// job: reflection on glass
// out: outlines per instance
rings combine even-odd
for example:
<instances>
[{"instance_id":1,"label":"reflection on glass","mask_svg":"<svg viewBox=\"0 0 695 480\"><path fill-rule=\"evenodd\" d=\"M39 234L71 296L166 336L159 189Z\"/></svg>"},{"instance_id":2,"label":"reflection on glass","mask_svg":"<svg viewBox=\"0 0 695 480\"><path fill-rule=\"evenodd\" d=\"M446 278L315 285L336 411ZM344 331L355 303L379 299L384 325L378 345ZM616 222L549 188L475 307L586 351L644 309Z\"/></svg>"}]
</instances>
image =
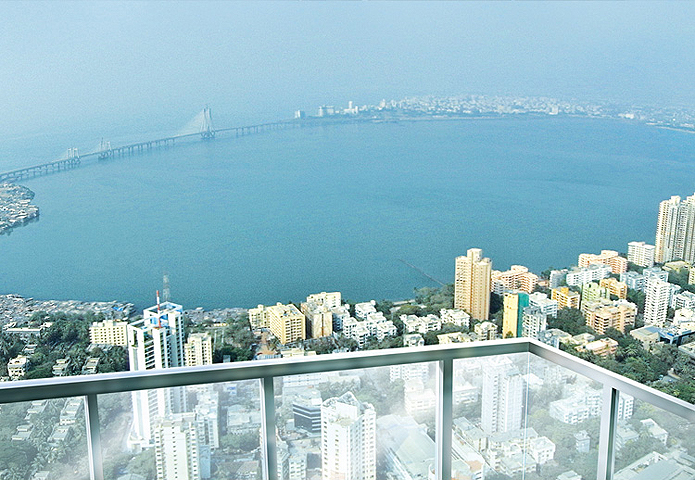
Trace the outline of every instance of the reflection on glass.
<instances>
[{"instance_id":1,"label":"reflection on glass","mask_svg":"<svg viewBox=\"0 0 695 480\"><path fill-rule=\"evenodd\" d=\"M324 479L378 479L427 478L433 472L436 455L435 434L435 412L437 403L433 364L424 363L363 370L283 377L276 381L276 422L278 429L278 477L285 480Z\"/></svg>"},{"instance_id":2,"label":"reflection on glass","mask_svg":"<svg viewBox=\"0 0 695 480\"><path fill-rule=\"evenodd\" d=\"M620 417L615 437L615 480L669 479L690 480L695 479L695 425L679 417L640 400L635 400L620 392L620 399L626 398L633 406L631 414Z\"/></svg>"},{"instance_id":3,"label":"reflection on glass","mask_svg":"<svg viewBox=\"0 0 695 480\"><path fill-rule=\"evenodd\" d=\"M46 478L61 480L89 478L89 472L84 402L83 398L61 398L0 405L0 477L9 479Z\"/></svg>"},{"instance_id":4,"label":"reflection on glass","mask_svg":"<svg viewBox=\"0 0 695 480\"><path fill-rule=\"evenodd\" d=\"M104 473L106 480L123 477L141 479L185 479L198 480L232 478L260 480L263 460L260 445L261 415L259 382L255 380L141 391L131 393L102 395L98 396L104 458Z\"/></svg>"}]
</instances>

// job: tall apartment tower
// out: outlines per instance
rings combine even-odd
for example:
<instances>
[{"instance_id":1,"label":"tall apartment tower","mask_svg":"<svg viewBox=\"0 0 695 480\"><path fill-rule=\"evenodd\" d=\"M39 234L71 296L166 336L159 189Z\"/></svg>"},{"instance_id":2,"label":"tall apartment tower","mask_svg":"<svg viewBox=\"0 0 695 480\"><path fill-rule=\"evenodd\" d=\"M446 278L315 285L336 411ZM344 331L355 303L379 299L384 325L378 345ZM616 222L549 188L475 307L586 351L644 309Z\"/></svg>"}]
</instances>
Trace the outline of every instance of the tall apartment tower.
<instances>
[{"instance_id":1,"label":"tall apartment tower","mask_svg":"<svg viewBox=\"0 0 695 480\"><path fill-rule=\"evenodd\" d=\"M483 374L481 424L482 429L489 434L520 429L522 425L522 419L524 404L524 381L518 369L509 359L500 358L487 361L483 367Z\"/></svg>"},{"instance_id":2,"label":"tall apartment tower","mask_svg":"<svg viewBox=\"0 0 695 480\"><path fill-rule=\"evenodd\" d=\"M142 319L128 325L128 347L130 370L135 371L178 367L184 365L184 341L183 306L169 302L165 302L144 310ZM135 391L131 393L133 406L133 427L127 444L135 450L152 446L153 438L152 428L156 417L165 417L172 413L181 413L185 408L185 394L182 387L177 388Z\"/></svg>"},{"instance_id":3,"label":"tall apartment tower","mask_svg":"<svg viewBox=\"0 0 695 480\"><path fill-rule=\"evenodd\" d=\"M516 292L514 293L505 293L503 299L503 329L502 334L504 338L513 337L511 338L521 337L523 333L523 312L525 308L529 306L529 294L522 292Z\"/></svg>"},{"instance_id":4,"label":"tall apartment tower","mask_svg":"<svg viewBox=\"0 0 695 480\"><path fill-rule=\"evenodd\" d=\"M212 364L212 340L209 333L191 333L184 346L184 362L185 366L198 366Z\"/></svg>"},{"instance_id":5,"label":"tall apartment tower","mask_svg":"<svg viewBox=\"0 0 695 480\"><path fill-rule=\"evenodd\" d=\"M681 259L692 263L695 259L695 194L682 201L680 196L673 196L668 200L662 201L659 206L659 212L656 232L655 251L655 262L662 263L677 259Z\"/></svg>"},{"instance_id":6,"label":"tall apartment tower","mask_svg":"<svg viewBox=\"0 0 695 480\"><path fill-rule=\"evenodd\" d=\"M468 249L466 256L460 256L456 258L454 308L461 309L470 314L473 318L486 321L489 317L492 263L490 259L482 257L482 250L477 248Z\"/></svg>"},{"instance_id":7,"label":"tall apartment tower","mask_svg":"<svg viewBox=\"0 0 695 480\"><path fill-rule=\"evenodd\" d=\"M194 413L172 415L170 418L158 418L154 427L154 437L157 480L201 480L197 427Z\"/></svg>"},{"instance_id":8,"label":"tall apartment tower","mask_svg":"<svg viewBox=\"0 0 695 480\"><path fill-rule=\"evenodd\" d=\"M644 322L646 326L653 325L659 327L663 327L666 321L671 289L671 284L656 277L650 277L647 283L645 290L646 296L644 309Z\"/></svg>"},{"instance_id":9,"label":"tall apartment tower","mask_svg":"<svg viewBox=\"0 0 695 480\"><path fill-rule=\"evenodd\" d=\"M339 397L330 398L324 401L321 407L321 436L322 480L376 480L376 441L375 437L376 417L373 407L369 404L359 402L350 391Z\"/></svg>"}]
</instances>

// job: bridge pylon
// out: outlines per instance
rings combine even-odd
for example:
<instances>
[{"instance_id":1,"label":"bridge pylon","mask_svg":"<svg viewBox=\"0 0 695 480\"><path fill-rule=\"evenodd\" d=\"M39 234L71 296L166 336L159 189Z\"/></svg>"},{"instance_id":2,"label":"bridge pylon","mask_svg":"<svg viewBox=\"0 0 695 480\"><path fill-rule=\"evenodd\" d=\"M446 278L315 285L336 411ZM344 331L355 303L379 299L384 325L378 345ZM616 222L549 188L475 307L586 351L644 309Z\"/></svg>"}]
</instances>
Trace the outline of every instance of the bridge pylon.
<instances>
[{"instance_id":1,"label":"bridge pylon","mask_svg":"<svg viewBox=\"0 0 695 480\"><path fill-rule=\"evenodd\" d=\"M99 145L98 154L98 159L105 159L113 156L113 152L110 141L106 141L102 138Z\"/></svg>"},{"instance_id":2,"label":"bridge pylon","mask_svg":"<svg viewBox=\"0 0 695 480\"><path fill-rule=\"evenodd\" d=\"M210 108L206 106L203 111L202 122L201 121L200 132L201 138L205 140L208 139L213 139L215 136L215 131L212 124L211 113Z\"/></svg>"}]
</instances>

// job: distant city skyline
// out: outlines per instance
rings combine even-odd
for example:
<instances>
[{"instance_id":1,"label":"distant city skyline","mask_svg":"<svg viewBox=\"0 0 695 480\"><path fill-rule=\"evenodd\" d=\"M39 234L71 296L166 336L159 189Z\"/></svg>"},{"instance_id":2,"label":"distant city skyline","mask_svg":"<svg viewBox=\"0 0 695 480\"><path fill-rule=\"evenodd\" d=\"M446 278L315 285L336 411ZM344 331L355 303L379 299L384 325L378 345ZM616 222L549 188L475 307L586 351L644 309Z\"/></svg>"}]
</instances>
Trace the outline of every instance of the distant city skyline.
<instances>
[{"instance_id":1,"label":"distant city skyline","mask_svg":"<svg viewBox=\"0 0 695 480\"><path fill-rule=\"evenodd\" d=\"M328 101L365 103L376 97L397 98L410 95L470 93L544 95L658 105L695 105L695 97L688 80L695 72L694 26L695 6L687 3L394 3L200 3L113 2L97 3L4 3L0 9L0 46L6 56L0 71L0 103L9 114L0 120L0 129L8 135L101 122L147 124L148 116L162 116L164 122L174 122L171 111L193 111L206 103L225 106L219 112L242 119L283 117L286 112Z\"/></svg>"}]
</instances>

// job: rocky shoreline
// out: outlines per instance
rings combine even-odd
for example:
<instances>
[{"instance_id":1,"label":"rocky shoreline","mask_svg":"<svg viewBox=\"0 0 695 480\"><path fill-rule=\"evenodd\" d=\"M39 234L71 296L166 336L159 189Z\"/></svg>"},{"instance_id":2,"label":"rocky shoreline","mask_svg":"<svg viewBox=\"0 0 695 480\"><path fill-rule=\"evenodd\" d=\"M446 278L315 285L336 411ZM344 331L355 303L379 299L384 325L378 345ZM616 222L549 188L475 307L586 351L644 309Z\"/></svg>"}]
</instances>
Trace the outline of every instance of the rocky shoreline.
<instances>
[{"instance_id":1,"label":"rocky shoreline","mask_svg":"<svg viewBox=\"0 0 695 480\"><path fill-rule=\"evenodd\" d=\"M13 229L24 225L33 220L38 219L39 213L39 207L31 203L34 197L34 192L23 186L10 183L0 183L0 234L8 233Z\"/></svg>"}]
</instances>

